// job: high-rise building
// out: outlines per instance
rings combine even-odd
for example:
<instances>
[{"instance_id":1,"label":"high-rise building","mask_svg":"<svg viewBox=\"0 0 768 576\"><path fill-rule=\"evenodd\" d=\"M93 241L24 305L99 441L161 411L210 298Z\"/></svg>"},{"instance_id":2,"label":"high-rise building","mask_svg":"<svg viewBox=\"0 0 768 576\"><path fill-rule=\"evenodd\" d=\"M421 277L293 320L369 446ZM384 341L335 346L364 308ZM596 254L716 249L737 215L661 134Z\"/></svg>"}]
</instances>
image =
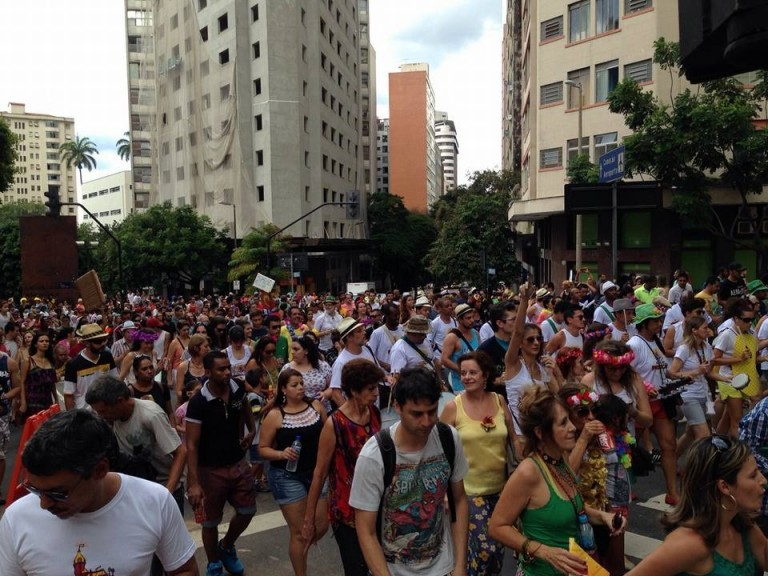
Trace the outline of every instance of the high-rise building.
<instances>
[{"instance_id":1,"label":"high-rise building","mask_svg":"<svg viewBox=\"0 0 768 576\"><path fill-rule=\"evenodd\" d=\"M426 212L442 193L442 178L439 154L435 138L435 98L429 77L429 67L427 63L401 64L399 72L389 73L390 149L389 182L391 194L403 197L406 208L413 211Z\"/></svg>"},{"instance_id":2,"label":"high-rise building","mask_svg":"<svg viewBox=\"0 0 768 576\"><path fill-rule=\"evenodd\" d=\"M81 196L80 203L86 207L103 225L108 226L123 221L133 210L133 189L130 170L124 170L95 179L84 183L81 188ZM78 209L78 223L91 222L91 218L83 209Z\"/></svg>"},{"instance_id":3,"label":"high-rise building","mask_svg":"<svg viewBox=\"0 0 768 576\"><path fill-rule=\"evenodd\" d=\"M365 193L375 181L375 153L364 156L365 126L370 134L375 128L375 55L368 42L368 3L356 0L326 0L315 2L208 0L126 0L128 61L135 203L137 210L158 202L170 202L175 206L191 205L218 225L230 225L236 206L238 236L242 238L253 228L270 222L281 228L298 219L285 233L297 238L330 239L360 238L365 235ZM351 218L343 204L356 189L362 192L358 215Z\"/></svg>"},{"instance_id":4,"label":"high-rise building","mask_svg":"<svg viewBox=\"0 0 768 576\"><path fill-rule=\"evenodd\" d=\"M46 200L44 193L48 191L48 185L59 185L60 200L64 202L76 202L76 168L60 161L60 149L61 145L75 138L75 119L38 113L27 112L23 103L10 103L8 111L0 113L18 139L16 146L17 158L15 165L17 170L11 187L3 193L0 203L5 203L22 201L42 203ZM74 206L64 206L61 210L61 214L72 215L76 213Z\"/></svg>"},{"instance_id":5,"label":"high-rise building","mask_svg":"<svg viewBox=\"0 0 768 576\"><path fill-rule=\"evenodd\" d=\"M362 115L362 131L363 165L364 172L363 181L363 190L366 197L377 190L377 156L376 143L374 139L377 129L376 86L376 52L370 42L369 27L369 0L358 0L358 9L360 24L360 99Z\"/></svg>"},{"instance_id":6,"label":"high-rise building","mask_svg":"<svg viewBox=\"0 0 768 576\"><path fill-rule=\"evenodd\" d=\"M459 147L455 123L449 119L447 112L436 111L435 132L436 142L439 150L443 177L443 194L455 189L457 185L458 167L458 159Z\"/></svg>"},{"instance_id":7,"label":"high-rise building","mask_svg":"<svg viewBox=\"0 0 768 576\"><path fill-rule=\"evenodd\" d=\"M379 192L389 194L390 191L389 186L389 119L379 119L377 125L377 182L376 191Z\"/></svg>"}]
</instances>

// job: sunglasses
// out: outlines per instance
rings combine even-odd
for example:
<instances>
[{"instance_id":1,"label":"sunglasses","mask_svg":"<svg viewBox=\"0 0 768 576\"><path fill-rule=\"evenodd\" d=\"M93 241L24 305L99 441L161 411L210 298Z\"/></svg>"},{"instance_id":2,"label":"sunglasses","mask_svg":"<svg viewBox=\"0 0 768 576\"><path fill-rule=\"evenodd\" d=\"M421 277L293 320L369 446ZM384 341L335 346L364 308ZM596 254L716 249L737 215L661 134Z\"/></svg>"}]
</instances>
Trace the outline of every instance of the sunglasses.
<instances>
[{"instance_id":1,"label":"sunglasses","mask_svg":"<svg viewBox=\"0 0 768 576\"><path fill-rule=\"evenodd\" d=\"M737 318L742 321L745 322L750 323L754 320L754 316L745 317L743 316L738 316Z\"/></svg>"},{"instance_id":2,"label":"sunglasses","mask_svg":"<svg viewBox=\"0 0 768 576\"><path fill-rule=\"evenodd\" d=\"M22 485L26 491L41 498L44 496L49 499L54 501L61 502L67 501L70 495L70 492L73 490L82 482L83 478L81 477L75 485L69 491L44 490L38 489L25 481Z\"/></svg>"},{"instance_id":3,"label":"sunglasses","mask_svg":"<svg viewBox=\"0 0 768 576\"><path fill-rule=\"evenodd\" d=\"M581 405L574 408L574 413L578 416L582 418L586 417L592 413L592 407L584 405Z\"/></svg>"},{"instance_id":4,"label":"sunglasses","mask_svg":"<svg viewBox=\"0 0 768 576\"><path fill-rule=\"evenodd\" d=\"M543 337L539 336L530 336L525 338L525 342L529 343L530 344L538 341L539 342L543 342Z\"/></svg>"}]
</instances>

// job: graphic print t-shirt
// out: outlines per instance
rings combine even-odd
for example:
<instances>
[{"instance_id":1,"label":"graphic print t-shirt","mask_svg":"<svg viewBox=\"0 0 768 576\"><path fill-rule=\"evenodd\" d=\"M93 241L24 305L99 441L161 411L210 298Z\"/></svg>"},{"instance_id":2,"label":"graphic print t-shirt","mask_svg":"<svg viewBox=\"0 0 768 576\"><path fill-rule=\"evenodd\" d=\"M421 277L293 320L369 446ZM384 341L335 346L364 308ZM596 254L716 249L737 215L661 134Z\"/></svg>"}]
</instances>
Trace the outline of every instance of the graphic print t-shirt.
<instances>
[{"instance_id":1,"label":"graphic print t-shirt","mask_svg":"<svg viewBox=\"0 0 768 576\"><path fill-rule=\"evenodd\" d=\"M454 567L453 545L450 530L450 516L445 512L444 498L451 483L462 480L469 469L456 431L452 429L456 451L453 473L450 477L450 466L442 450L436 426L423 449L416 452L398 452L392 485L386 490L382 520L382 547L392 576L406 576L414 573L441 576L451 572ZM377 441L373 436L365 445L356 464L350 499L350 506L367 511L377 511L384 491L383 463ZM389 428L393 439L399 422Z\"/></svg>"}]
</instances>

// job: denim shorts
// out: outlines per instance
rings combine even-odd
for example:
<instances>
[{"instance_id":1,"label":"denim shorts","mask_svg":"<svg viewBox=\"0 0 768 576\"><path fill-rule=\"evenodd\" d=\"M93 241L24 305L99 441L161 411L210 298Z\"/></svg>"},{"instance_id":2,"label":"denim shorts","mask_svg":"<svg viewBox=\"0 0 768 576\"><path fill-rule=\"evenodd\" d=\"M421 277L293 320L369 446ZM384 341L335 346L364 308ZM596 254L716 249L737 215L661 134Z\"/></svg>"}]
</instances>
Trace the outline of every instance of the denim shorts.
<instances>
[{"instance_id":1,"label":"denim shorts","mask_svg":"<svg viewBox=\"0 0 768 576\"><path fill-rule=\"evenodd\" d=\"M274 466L270 466L267 473L269 486L272 491L275 500L280 506L292 504L301 501L307 497L313 474L313 471L300 473L287 471L283 468L279 468ZM327 483L323 487L321 498L325 498L327 494Z\"/></svg>"},{"instance_id":2,"label":"denim shorts","mask_svg":"<svg viewBox=\"0 0 768 576\"><path fill-rule=\"evenodd\" d=\"M707 424L706 409L706 398L685 398L682 407L682 411L688 424L692 425Z\"/></svg>"}]
</instances>

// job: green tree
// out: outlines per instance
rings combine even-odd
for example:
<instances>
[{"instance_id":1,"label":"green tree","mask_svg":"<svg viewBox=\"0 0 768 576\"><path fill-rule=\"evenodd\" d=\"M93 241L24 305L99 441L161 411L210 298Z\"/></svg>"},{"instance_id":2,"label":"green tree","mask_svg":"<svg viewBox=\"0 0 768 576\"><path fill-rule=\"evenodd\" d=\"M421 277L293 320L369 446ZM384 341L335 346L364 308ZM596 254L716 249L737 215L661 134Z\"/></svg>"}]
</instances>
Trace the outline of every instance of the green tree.
<instances>
[{"instance_id":1,"label":"green tree","mask_svg":"<svg viewBox=\"0 0 768 576\"><path fill-rule=\"evenodd\" d=\"M87 137L81 138L76 135L74 140L68 141L61 145L60 150L60 156L61 160L71 167L73 165L77 167L80 178L80 182L82 185L82 169L85 168L89 171L95 169L97 165L94 155L99 153L95 144Z\"/></svg>"},{"instance_id":2,"label":"green tree","mask_svg":"<svg viewBox=\"0 0 768 576\"><path fill-rule=\"evenodd\" d=\"M594 184L599 182L599 170L597 165L591 162L588 154L584 153L578 155L568 163L567 172L567 176L571 184Z\"/></svg>"},{"instance_id":3,"label":"green tree","mask_svg":"<svg viewBox=\"0 0 768 576\"><path fill-rule=\"evenodd\" d=\"M21 294L21 259L20 236L20 217L27 215L44 215L47 209L42 204L26 202L8 203L0 205L0 294L6 296L17 295Z\"/></svg>"},{"instance_id":4,"label":"green tree","mask_svg":"<svg viewBox=\"0 0 768 576\"><path fill-rule=\"evenodd\" d=\"M760 193L768 180L768 131L758 128L756 122L765 106L768 89L768 73L762 71L754 88L748 89L732 77L705 83L693 90L685 89L675 96L670 93L669 104L628 78L620 82L608 98L610 111L624 116L625 124L635 132L625 139L625 176L648 174L673 191L674 206L684 219L740 246L756 250L765 263L765 244L760 234L759 215L752 217L748 209L751 195ZM752 219L755 233L750 239L734 238L730 223L724 223L713 209L709 190L714 186L729 189L740 197L742 219ZM679 45L661 38L654 43L654 61L673 78L682 75Z\"/></svg>"},{"instance_id":5,"label":"green tree","mask_svg":"<svg viewBox=\"0 0 768 576\"><path fill-rule=\"evenodd\" d=\"M4 118L0 118L0 192L4 192L10 188L14 181L14 176L16 172L15 162L16 162L18 155L16 150L16 146L18 138L11 130L7 122Z\"/></svg>"},{"instance_id":6,"label":"green tree","mask_svg":"<svg viewBox=\"0 0 768 576\"><path fill-rule=\"evenodd\" d=\"M266 260L267 253L266 248L267 238L278 231L278 227L270 223L254 229L244 237L237 249L233 251L228 266L227 281L241 280L247 294L253 293L254 289L252 285L255 277L259 273L276 280L286 279L290 275L287 271L275 265L277 261L276 254L286 249L286 237L279 235L270 240L270 269L267 271Z\"/></svg>"},{"instance_id":7,"label":"green tree","mask_svg":"<svg viewBox=\"0 0 768 576\"><path fill-rule=\"evenodd\" d=\"M120 138L116 143L116 150L118 155L121 159L125 161L129 161L131 156L131 146L130 133L126 131L123 138Z\"/></svg>"},{"instance_id":8,"label":"green tree","mask_svg":"<svg viewBox=\"0 0 768 576\"><path fill-rule=\"evenodd\" d=\"M375 271L385 284L389 283L404 288L421 285L429 281L430 275L424 266L423 261L434 238L436 232L432 216L412 213L404 206L402 197L383 193L370 194L367 214L371 240L374 248Z\"/></svg>"},{"instance_id":9,"label":"green tree","mask_svg":"<svg viewBox=\"0 0 768 576\"><path fill-rule=\"evenodd\" d=\"M187 285L196 290L201 279L223 275L222 265L226 257L226 241L224 233L215 228L208 217L197 214L191 206L175 208L167 202L150 207L146 212L131 214L122 222L113 226L112 231L121 243L125 284L130 288L153 286L159 289L167 285L173 290L183 290ZM115 243L100 233L97 253L98 271L105 290L114 291L118 286L118 269Z\"/></svg>"},{"instance_id":10,"label":"green tree","mask_svg":"<svg viewBox=\"0 0 768 576\"><path fill-rule=\"evenodd\" d=\"M441 215L437 221L438 234L428 253L426 260L429 269L440 282L454 282L467 281L478 286L484 286L486 282L486 268L495 268L497 280L511 280L518 274L518 268L512 242L513 236L507 217L509 207L518 190L519 174L507 171L498 172L487 170L473 173L469 185L457 188L455 195L442 198L434 209L434 213Z\"/></svg>"}]
</instances>

